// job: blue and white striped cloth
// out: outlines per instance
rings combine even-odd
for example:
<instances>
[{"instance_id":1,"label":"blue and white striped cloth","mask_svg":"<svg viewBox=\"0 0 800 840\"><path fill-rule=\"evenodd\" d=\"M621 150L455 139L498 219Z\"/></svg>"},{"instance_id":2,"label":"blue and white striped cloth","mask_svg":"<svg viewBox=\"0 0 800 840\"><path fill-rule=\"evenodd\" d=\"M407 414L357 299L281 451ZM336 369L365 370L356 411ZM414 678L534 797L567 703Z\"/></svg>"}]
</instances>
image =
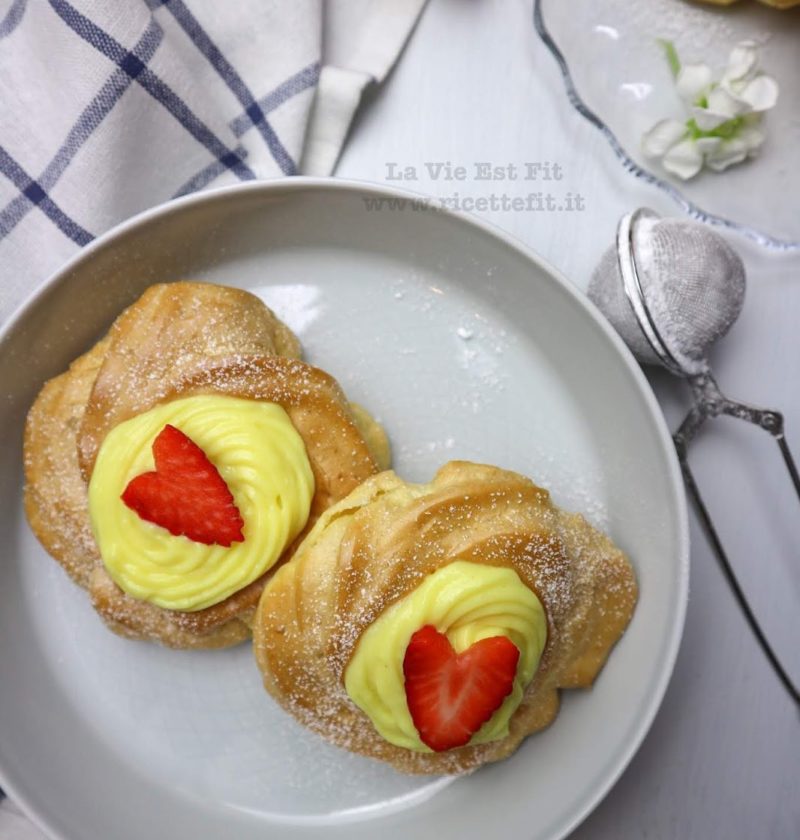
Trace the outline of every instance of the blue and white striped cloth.
<instances>
[{"instance_id":1,"label":"blue and white striped cloth","mask_svg":"<svg viewBox=\"0 0 800 840\"><path fill-rule=\"evenodd\" d=\"M81 247L115 224L148 207L197 190L255 179L332 172L363 88L386 77L426 0L0 0L0 324L31 291ZM5 840L33 840L43 836L8 799L0 797L0 836Z\"/></svg>"},{"instance_id":2,"label":"blue and white striped cloth","mask_svg":"<svg viewBox=\"0 0 800 840\"><path fill-rule=\"evenodd\" d=\"M332 172L363 87L386 76L426 0L0 0L0 322L16 304L79 248L110 227L138 211L189 192L253 179Z\"/></svg>"}]
</instances>

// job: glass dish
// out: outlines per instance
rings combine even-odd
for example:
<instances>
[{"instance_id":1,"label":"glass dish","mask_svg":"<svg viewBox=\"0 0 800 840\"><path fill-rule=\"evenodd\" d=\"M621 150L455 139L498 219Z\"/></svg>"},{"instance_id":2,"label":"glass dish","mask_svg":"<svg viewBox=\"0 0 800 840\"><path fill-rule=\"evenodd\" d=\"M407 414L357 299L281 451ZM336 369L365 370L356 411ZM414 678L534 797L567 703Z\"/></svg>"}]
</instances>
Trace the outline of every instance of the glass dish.
<instances>
[{"instance_id":1,"label":"glass dish","mask_svg":"<svg viewBox=\"0 0 800 840\"><path fill-rule=\"evenodd\" d=\"M557 60L564 78L568 99L574 108L603 132L626 170L668 194L689 216L732 229L773 250L800 250L800 46L800 7L785 13L748 1L731 7L703 6L680 0L571 0L534 0L534 24L537 32ZM707 62L718 74L724 70L731 47L743 40L755 40L761 47L761 67L781 85L777 105L764 118L766 140L757 157L718 173L705 170L685 183L666 172L657 161L645 158L641 151L642 134L662 118L686 119L659 39L673 42L683 63Z\"/></svg>"}]
</instances>

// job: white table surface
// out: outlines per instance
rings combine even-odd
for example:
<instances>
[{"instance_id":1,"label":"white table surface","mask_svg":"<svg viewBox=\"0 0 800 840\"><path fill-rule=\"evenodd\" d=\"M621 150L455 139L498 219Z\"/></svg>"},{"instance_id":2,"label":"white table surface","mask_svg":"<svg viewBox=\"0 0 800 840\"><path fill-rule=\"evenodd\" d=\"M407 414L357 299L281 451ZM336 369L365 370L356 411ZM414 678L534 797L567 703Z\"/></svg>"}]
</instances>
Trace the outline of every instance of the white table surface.
<instances>
[{"instance_id":1,"label":"white table surface","mask_svg":"<svg viewBox=\"0 0 800 840\"><path fill-rule=\"evenodd\" d=\"M613 240L618 217L643 204L667 215L680 213L670 201L623 171L601 134L569 107L555 62L532 28L530 0L432 0L387 84L373 93L358 119L337 170L337 175L388 183L439 196L524 195L531 191L580 192L586 204L584 212L479 212L532 247L584 290L600 254ZM691 589L686 629L674 676L652 730L627 771L603 803L573 835L577 838L736 838L800 838L800 718L760 652L692 515ZM692 465L747 592L796 681L800 678L800 564L798 557L800 513L774 443L762 432L722 419L692 449ZM789 441L800 455L800 333L800 255L766 254L739 238L729 239L746 261L750 283L744 314L711 358L719 383L730 395L784 411ZM477 161L522 167L526 161L558 163L564 172L561 182L477 181L470 177ZM666 373L650 376L673 429L688 407L688 390ZM450 161L469 170L466 181L435 180L424 164ZM389 162L416 168L417 180L387 180Z\"/></svg>"},{"instance_id":2,"label":"white table surface","mask_svg":"<svg viewBox=\"0 0 800 840\"><path fill-rule=\"evenodd\" d=\"M618 217L635 206L646 205L666 215L679 213L667 199L623 172L601 135L568 107L556 64L532 29L530 0L431 0L408 47L386 85L368 95L336 173L340 176L388 183L439 196L526 195L530 192L581 193L586 208L579 212L479 212L532 247L584 290L603 249L612 242ZM674 676L661 710L641 750L609 796L574 834L575 838L731 838L800 838L800 718L763 658L733 600L693 516L691 590L686 629ZM800 565L797 558L800 517L773 443L756 431L722 420L699 441L691 463L754 606L796 679L800 678ZM796 326L800 305L800 256L765 254L747 242L733 238L748 267L750 285L744 315L712 358L721 386L735 396L784 411L790 441L800 455L800 339ZM564 176L559 182L477 181L471 176L480 161L523 169L526 162L559 164ZM651 379L673 429L688 406L686 388L657 371ZM448 162L468 169L465 181L435 179L425 165ZM415 180L387 180L389 162L416 168Z\"/></svg>"}]
</instances>

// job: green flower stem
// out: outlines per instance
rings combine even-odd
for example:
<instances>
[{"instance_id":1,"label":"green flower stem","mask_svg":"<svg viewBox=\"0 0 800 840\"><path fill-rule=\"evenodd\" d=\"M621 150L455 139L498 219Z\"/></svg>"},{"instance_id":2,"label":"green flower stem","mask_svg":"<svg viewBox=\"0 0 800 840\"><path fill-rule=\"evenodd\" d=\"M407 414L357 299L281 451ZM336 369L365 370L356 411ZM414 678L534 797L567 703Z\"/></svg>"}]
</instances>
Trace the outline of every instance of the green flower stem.
<instances>
[{"instance_id":1,"label":"green flower stem","mask_svg":"<svg viewBox=\"0 0 800 840\"><path fill-rule=\"evenodd\" d=\"M743 116L738 116L722 123L712 130L704 130L699 127L694 118L689 119L686 124L691 139L696 140L702 138L716 137L725 140L732 139L744 125L745 121Z\"/></svg>"},{"instance_id":2,"label":"green flower stem","mask_svg":"<svg viewBox=\"0 0 800 840\"><path fill-rule=\"evenodd\" d=\"M678 75L681 69L681 64L677 50L673 42L665 39L656 39L664 51L666 59L673 77L677 78Z\"/></svg>"}]
</instances>

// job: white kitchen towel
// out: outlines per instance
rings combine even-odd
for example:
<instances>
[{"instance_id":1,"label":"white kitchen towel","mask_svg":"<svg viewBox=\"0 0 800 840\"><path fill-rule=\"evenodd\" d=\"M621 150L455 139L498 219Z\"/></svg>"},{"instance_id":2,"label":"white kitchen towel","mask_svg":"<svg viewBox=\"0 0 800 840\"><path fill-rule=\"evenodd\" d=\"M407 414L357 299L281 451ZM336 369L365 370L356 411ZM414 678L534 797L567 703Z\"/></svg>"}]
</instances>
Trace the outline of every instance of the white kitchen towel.
<instances>
[{"instance_id":1,"label":"white kitchen towel","mask_svg":"<svg viewBox=\"0 0 800 840\"><path fill-rule=\"evenodd\" d=\"M80 248L115 224L148 207L194 191L249 180L302 174L328 175L333 170L364 87L383 80L399 54L426 0L0 0L0 324L27 295ZM43 836L8 799L0 799L0 839L32 840Z\"/></svg>"},{"instance_id":2,"label":"white kitchen towel","mask_svg":"<svg viewBox=\"0 0 800 840\"><path fill-rule=\"evenodd\" d=\"M189 192L243 181L303 174L328 175L333 170L363 88L386 77L426 0L32 0L0 0L0 323L20 301L79 248L115 224L144 209Z\"/></svg>"}]
</instances>

